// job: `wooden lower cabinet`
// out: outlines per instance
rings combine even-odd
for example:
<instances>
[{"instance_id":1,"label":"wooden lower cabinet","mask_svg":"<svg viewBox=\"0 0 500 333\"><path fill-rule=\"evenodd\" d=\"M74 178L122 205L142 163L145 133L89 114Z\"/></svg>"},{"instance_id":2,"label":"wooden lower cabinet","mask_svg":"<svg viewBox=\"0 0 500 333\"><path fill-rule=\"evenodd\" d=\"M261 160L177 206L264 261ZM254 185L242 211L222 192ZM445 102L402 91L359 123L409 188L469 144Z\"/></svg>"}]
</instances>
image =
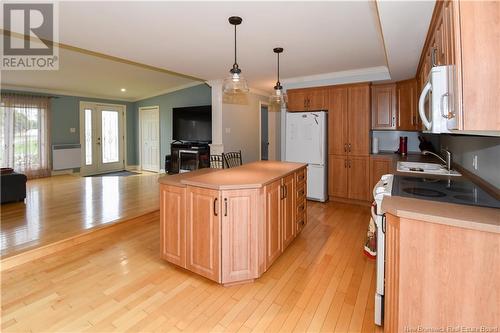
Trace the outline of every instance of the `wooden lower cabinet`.
<instances>
[{"instance_id":1,"label":"wooden lower cabinet","mask_svg":"<svg viewBox=\"0 0 500 333\"><path fill-rule=\"evenodd\" d=\"M347 157L343 155L329 155L328 178L328 190L329 196L347 198L348 190L347 162Z\"/></svg>"},{"instance_id":2,"label":"wooden lower cabinet","mask_svg":"<svg viewBox=\"0 0 500 333\"><path fill-rule=\"evenodd\" d=\"M296 214L295 197L295 181L293 173L284 178L282 183L283 189L283 196L281 201L282 219L282 246L283 250L292 242L295 237L296 231L296 224L295 220Z\"/></svg>"},{"instance_id":3,"label":"wooden lower cabinet","mask_svg":"<svg viewBox=\"0 0 500 333\"><path fill-rule=\"evenodd\" d=\"M364 157L350 156L348 162L348 198L356 200L366 201L370 200L369 177L369 157Z\"/></svg>"},{"instance_id":4,"label":"wooden lower cabinet","mask_svg":"<svg viewBox=\"0 0 500 333\"><path fill-rule=\"evenodd\" d=\"M186 188L166 185L160 185L160 204L163 208L161 211L160 239L161 249L161 257L164 259L183 267L186 265L185 244L186 205Z\"/></svg>"},{"instance_id":5,"label":"wooden lower cabinet","mask_svg":"<svg viewBox=\"0 0 500 333\"><path fill-rule=\"evenodd\" d=\"M294 239L307 222L306 181L306 169L303 168L261 188L249 189L217 190L192 186L183 187L160 184L161 250L161 258L219 283L228 284L252 280L259 277L278 258Z\"/></svg>"},{"instance_id":6,"label":"wooden lower cabinet","mask_svg":"<svg viewBox=\"0 0 500 333\"><path fill-rule=\"evenodd\" d=\"M482 327L498 327L499 318L498 297L500 274L500 249L499 234L462 227L429 222L399 217L386 212L386 244L384 324L384 331L388 333L411 331L418 331L418 328L432 328L446 332L448 327L454 328L468 328L478 333Z\"/></svg>"},{"instance_id":7,"label":"wooden lower cabinet","mask_svg":"<svg viewBox=\"0 0 500 333\"><path fill-rule=\"evenodd\" d=\"M381 179L382 175L393 173L394 157L392 156L370 156L370 189L372 190L379 180Z\"/></svg>"},{"instance_id":8,"label":"wooden lower cabinet","mask_svg":"<svg viewBox=\"0 0 500 333\"><path fill-rule=\"evenodd\" d=\"M186 265L187 269L217 282L221 282L220 265L221 250L220 240L221 206L220 208L221 195L219 191L210 189L188 186L187 189L187 214L188 216L186 226L186 252L187 256Z\"/></svg>"},{"instance_id":9,"label":"wooden lower cabinet","mask_svg":"<svg viewBox=\"0 0 500 333\"><path fill-rule=\"evenodd\" d=\"M222 191L221 251L222 255L221 265L222 281L228 283L245 280L254 279L258 277L258 257L259 251L257 239L259 232L258 225L261 212L259 208L260 190L256 189L251 189L247 190L236 190Z\"/></svg>"},{"instance_id":10,"label":"wooden lower cabinet","mask_svg":"<svg viewBox=\"0 0 500 333\"><path fill-rule=\"evenodd\" d=\"M329 155L329 176L328 183L329 195L333 197L349 199L360 201L366 201L370 200L369 164L369 157L360 156L336 155Z\"/></svg>"},{"instance_id":11,"label":"wooden lower cabinet","mask_svg":"<svg viewBox=\"0 0 500 333\"><path fill-rule=\"evenodd\" d=\"M265 194L265 202L266 238L265 253L266 267L269 267L281 254L283 250L282 245L282 235L281 237L282 229L282 207L281 203L282 197L282 193L281 180L277 180L272 183L267 185L264 190Z\"/></svg>"}]
</instances>

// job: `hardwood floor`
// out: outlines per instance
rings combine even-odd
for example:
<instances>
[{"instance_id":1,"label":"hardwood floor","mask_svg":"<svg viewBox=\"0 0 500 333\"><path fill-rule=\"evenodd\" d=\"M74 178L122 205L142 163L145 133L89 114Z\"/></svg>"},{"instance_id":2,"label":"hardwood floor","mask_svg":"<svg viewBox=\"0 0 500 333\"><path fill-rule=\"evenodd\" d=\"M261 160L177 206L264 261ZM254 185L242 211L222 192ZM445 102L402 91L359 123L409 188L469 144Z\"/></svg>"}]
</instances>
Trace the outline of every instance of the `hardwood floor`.
<instances>
[{"instance_id":1,"label":"hardwood floor","mask_svg":"<svg viewBox=\"0 0 500 333\"><path fill-rule=\"evenodd\" d=\"M117 331L124 332L208 331L305 332L374 332L373 315L375 280L375 262L364 256L362 250L369 217L369 208L336 203L323 204L309 202L309 223L287 250L263 276L254 283L229 287L223 287L194 274L177 268L159 258L159 217L152 213L147 221L76 246L69 251L54 254L3 272L2 277L2 332L40 331L93 332Z\"/></svg>"},{"instance_id":2,"label":"hardwood floor","mask_svg":"<svg viewBox=\"0 0 500 333\"><path fill-rule=\"evenodd\" d=\"M30 180L27 184L27 194L26 203L11 203L1 205L1 224L0 228L1 242L1 258L9 257L24 251L59 241L82 233L92 229L101 227L148 213L159 209L158 174L145 173L138 175L123 177L82 177L67 175Z\"/></svg>"}]
</instances>

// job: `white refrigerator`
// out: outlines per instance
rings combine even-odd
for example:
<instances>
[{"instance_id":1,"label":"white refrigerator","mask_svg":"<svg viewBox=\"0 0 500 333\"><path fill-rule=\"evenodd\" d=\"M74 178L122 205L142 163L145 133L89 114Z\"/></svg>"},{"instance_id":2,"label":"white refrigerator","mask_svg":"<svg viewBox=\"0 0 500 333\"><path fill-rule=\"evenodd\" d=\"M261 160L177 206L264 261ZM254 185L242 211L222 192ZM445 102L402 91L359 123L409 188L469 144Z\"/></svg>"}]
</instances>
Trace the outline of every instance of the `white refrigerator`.
<instances>
[{"instance_id":1,"label":"white refrigerator","mask_svg":"<svg viewBox=\"0 0 500 333\"><path fill-rule=\"evenodd\" d=\"M307 199L323 202L328 200L327 191L327 111L320 111L316 112L286 112L286 124L285 161L307 163Z\"/></svg>"}]
</instances>

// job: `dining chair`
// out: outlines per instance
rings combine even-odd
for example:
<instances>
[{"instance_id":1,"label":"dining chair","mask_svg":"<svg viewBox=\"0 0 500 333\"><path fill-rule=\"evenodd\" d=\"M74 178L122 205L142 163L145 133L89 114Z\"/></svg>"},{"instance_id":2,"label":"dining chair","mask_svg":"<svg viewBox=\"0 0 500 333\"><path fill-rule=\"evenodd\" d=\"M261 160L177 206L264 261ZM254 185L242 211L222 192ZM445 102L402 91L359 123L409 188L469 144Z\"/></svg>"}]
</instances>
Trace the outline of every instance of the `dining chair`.
<instances>
[{"instance_id":1,"label":"dining chair","mask_svg":"<svg viewBox=\"0 0 500 333\"><path fill-rule=\"evenodd\" d=\"M224 169L225 168L224 153L221 154L223 155L210 155L210 168Z\"/></svg>"},{"instance_id":2,"label":"dining chair","mask_svg":"<svg viewBox=\"0 0 500 333\"><path fill-rule=\"evenodd\" d=\"M224 155L223 156L226 163L226 166L229 168L240 166L242 165L242 157L241 150L237 152L232 152L224 153Z\"/></svg>"}]
</instances>

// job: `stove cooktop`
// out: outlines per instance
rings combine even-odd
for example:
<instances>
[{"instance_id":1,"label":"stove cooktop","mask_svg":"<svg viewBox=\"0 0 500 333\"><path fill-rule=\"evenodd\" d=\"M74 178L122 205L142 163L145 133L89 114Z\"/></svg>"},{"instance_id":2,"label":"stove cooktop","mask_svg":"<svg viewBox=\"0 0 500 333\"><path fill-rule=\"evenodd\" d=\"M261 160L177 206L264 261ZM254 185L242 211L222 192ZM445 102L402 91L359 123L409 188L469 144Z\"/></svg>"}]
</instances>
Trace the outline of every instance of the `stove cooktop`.
<instances>
[{"instance_id":1,"label":"stove cooktop","mask_svg":"<svg viewBox=\"0 0 500 333\"><path fill-rule=\"evenodd\" d=\"M392 196L399 196L427 200L486 207L500 208L500 201L496 199L471 181L461 180L426 178L395 175L393 181Z\"/></svg>"}]
</instances>

